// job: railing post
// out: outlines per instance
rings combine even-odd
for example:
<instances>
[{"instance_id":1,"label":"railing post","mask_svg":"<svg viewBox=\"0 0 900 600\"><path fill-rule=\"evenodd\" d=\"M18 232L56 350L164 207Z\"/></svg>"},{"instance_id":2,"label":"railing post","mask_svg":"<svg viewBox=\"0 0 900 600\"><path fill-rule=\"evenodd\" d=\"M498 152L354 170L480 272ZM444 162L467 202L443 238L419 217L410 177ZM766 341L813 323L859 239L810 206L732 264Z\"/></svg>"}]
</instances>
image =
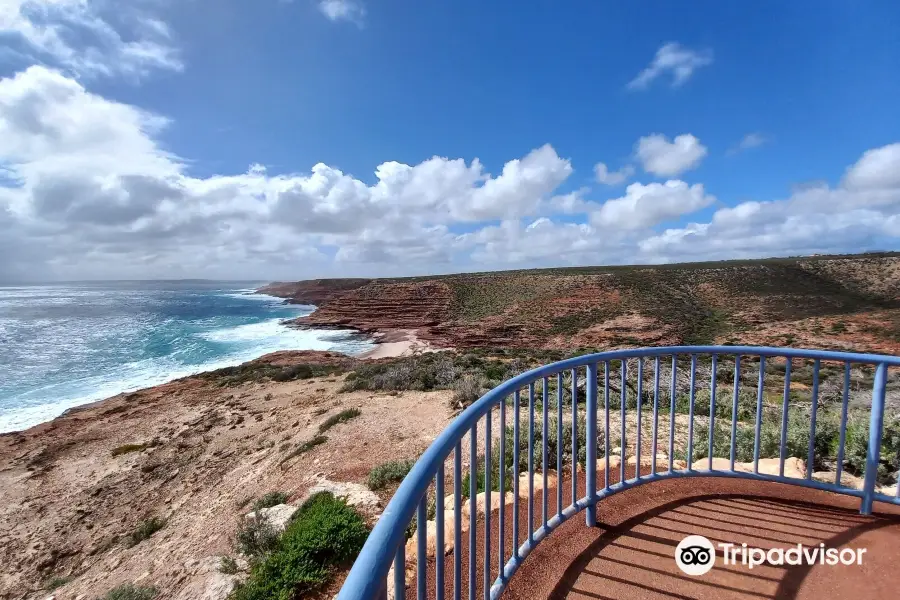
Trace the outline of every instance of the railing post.
<instances>
[{"instance_id":1,"label":"railing post","mask_svg":"<svg viewBox=\"0 0 900 600\"><path fill-rule=\"evenodd\" d=\"M587 384L586 413L586 461L585 470L587 506L586 511L586 525L593 528L596 524L596 458L597 450L596 446L597 394L597 363L589 363L586 370Z\"/></svg>"},{"instance_id":2,"label":"railing post","mask_svg":"<svg viewBox=\"0 0 900 600\"><path fill-rule=\"evenodd\" d=\"M865 515L870 515L872 510L875 486L877 482L877 474L880 458L882 435L887 367L883 362L877 366L874 380L866 463L864 478L863 496L860 512Z\"/></svg>"}]
</instances>

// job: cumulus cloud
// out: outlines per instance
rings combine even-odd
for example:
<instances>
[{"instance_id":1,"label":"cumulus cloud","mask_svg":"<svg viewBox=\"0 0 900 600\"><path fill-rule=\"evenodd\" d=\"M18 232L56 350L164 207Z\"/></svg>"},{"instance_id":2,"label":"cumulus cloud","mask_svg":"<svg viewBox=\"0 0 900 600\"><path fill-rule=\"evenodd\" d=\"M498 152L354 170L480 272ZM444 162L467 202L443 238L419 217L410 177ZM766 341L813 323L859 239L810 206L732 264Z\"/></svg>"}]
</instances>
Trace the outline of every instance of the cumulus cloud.
<instances>
[{"instance_id":1,"label":"cumulus cloud","mask_svg":"<svg viewBox=\"0 0 900 600\"><path fill-rule=\"evenodd\" d=\"M352 0L321 0L318 5L320 12L332 21L349 21L361 26L363 22L366 12L362 3Z\"/></svg>"},{"instance_id":2,"label":"cumulus cloud","mask_svg":"<svg viewBox=\"0 0 900 600\"><path fill-rule=\"evenodd\" d=\"M199 178L190 175L186 161L160 147L156 137L171 123L162 116L91 93L78 80L46 67L34 66L0 82L0 169L0 204L8 222L31 223L30 239L37 239L53 255L50 266L67 264L73 256L81 256L80 272L87 276L113 258L165 271L167 267L204 272L203 260L253 271L282 255L328 260L327 248L333 248L334 259L348 263L402 261L405 267L418 262L438 263L450 260L454 235L448 231L448 224L520 218L537 212L556 198L555 191L572 173L571 164L547 144L505 164L499 174L488 173L480 161L433 157L413 166L389 161L376 167L374 185L320 162L307 173L270 174L260 165L252 165L246 173ZM35 258L17 252L17 260L47 260L45 255Z\"/></svg>"},{"instance_id":3,"label":"cumulus cloud","mask_svg":"<svg viewBox=\"0 0 900 600\"><path fill-rule=\"evenodd\" d=\"M395 275L489 268L664 261L867 248L900 238L900 143L870 150L849 166L839 186L807 185L781 200L755 200L719 209L706 221L673 227L673 222L712 205L717 199L702 186L675 179L662 183L631 183L622 196L602 202L591 200L590 188L564 189L573 172L572 164L548 144L508 161L492 173L480 160L435 156L414 164L387 161L375 166L369 179L321 163L299 172L275 173L253 164L245 172L199 177L191 173L190 162L161 146L159 137L174 124L161 115L90 92L78 77L39 65L0 80L0 269L0 280L31 279L230 277L283 279L335 275ZM638 157L650 173L679 172L698 162L705 150L692 135L669 140L653 135Z\"/></svg>"},{"instance_id":4,"label":"cumulus cloud","mask_svg":"<svg viewBox=\"0 0 900 600\"><path fill-rule=\"evenodd\" d=\"M168 25L150 12L155 3L142 0L128 6L127 10L109 0L3 0L0 4L0 39L15 55L32 63L48 63L83 77L123 75L133 78L143 77L155 70L182 70L184 66Z\"/></svg>"},{"instance_id":5,"label":"cumulus cloud","mask_svg":"<svg viewBox=\"0 0 900 600\"><path fill-rule=\"evenodd\" d=\"M715 202L715 196L705 194L703 184L689 185L683 181L671 180L663 184L653 183L646 185L635 183L627 187L625 196L605 202L599 210L591 215L591 223L605 228L632 229L648 228L665 221L695 212Z\"/></svg>"},{"instance_id":6,"label":"cumulus cloud","mask_svg":"<svg viewBox=\"0 0 900 600\"><path fill-rule=\"evenodd\" d=\"M644 171L655 175L667 177L676 176L688 170L696 168L708 153L707 148L700 143L699 139L690 134L677 135L671 143L664 135L656 134L652 135L640 138L636 146L636 156L641 161Z\"/></svg>"},{"instance_id":7,"label":"cumulus cloud","mask_svg":"<svg viewBox=\"0 0 900 600\"><path fill-rule=\"evenodd\" d=\"M617 171L610 171L605 163L600 162L595 165L594 170L596 180L600 183L607 185L613 186L622 184L634 175L634 167L630 165L625 165Z\"/></svg>"},{"instance_id":8,"label":"cumulus cloud","mask_svg":"<svg viewBox=\"0 0 900 600\"><path fill-rule=\"evenodd\" d=\"M671 229L641 241L641 250L658 258L705 256L733 257L826 252L838 250L853 251L878 248L883 244L895 245L900 234L900 180L895 175L898 164L895 153L899 143L867 151L849 170L840 186L834 187L823 184L801 188L785 199L772 201L750 201L717 210L708 223L694 223L682 228Z\"/></svg>"},{"instance_id":9,"label":"cumulus cloud","mask_svg":"<svg viewBox=\"0 0 900 600\"><path fill-rule=\"evenodd\" d=\"M843 180L844 186L850 189L868 190L900 188L900 143L895 143L865 152L861 158L847 170Z\"/></svg>"},{"instance_id":10,"label":"cumulus cloud","mask_svg":"<svg viewBox=\"0 0 900 600\"><path fill-rule=\"evenodd\" d=\"M675 42L664 44L658 49L653 61L630 82L627 87L634 90L646 89L657 78L667 73L671 74L673 88L685 83L697 69L711 64L713 60L712 50L697 51L686 48Z\"/></svg>"}]
</instances>

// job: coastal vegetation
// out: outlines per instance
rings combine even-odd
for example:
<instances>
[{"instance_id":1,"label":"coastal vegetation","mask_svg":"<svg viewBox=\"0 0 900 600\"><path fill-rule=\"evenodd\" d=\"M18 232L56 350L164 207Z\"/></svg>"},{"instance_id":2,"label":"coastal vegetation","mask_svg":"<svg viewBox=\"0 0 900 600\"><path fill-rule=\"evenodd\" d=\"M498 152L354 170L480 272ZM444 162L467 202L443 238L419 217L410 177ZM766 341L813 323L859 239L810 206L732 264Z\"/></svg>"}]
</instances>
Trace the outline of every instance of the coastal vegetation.
<instances>
[{"instance_id":1,"label":"coastal vegetation","mask_svg":"<svg viewBox=\"0 0 900 600\"><path fill-rule=\"evenodd\" d=\"M257 511L265 508L269 508L280 504L284 504L288 499L289 495L286 493L278 491L273 491L265 494L254 503L253 510Z\"/></svg>"},{"instance_id":2,"label":"coastal vegetation","mask_svg":"<svg viewBox=\"0 0 900 600\"><path fill-rule=\"evenodd\" d=\"M397 483L403 480L415 464L415 460L397 460L383 463L373 468L370 472L367 479L367 484L370 489L374 491L381 490L392 484Z\"/></svg>"},{"instance_id":3,"label":"coastal vegetation","mask_svg":"<svg viewBox=\"0 0 900 600\"><path fill-rule=\"evenodd\" d=\"M140 586L128 583L116 587L111 590L104 596L103 600L152 600L158 596L159 592L155 587L149 586Z\"/></svg>"},{"instance_id":4,"label":"coastal vegetation","mask_svg":"<svg viewBox=\"0 0 900 600\"><path fill-rule=\"evenodd\" d=\"M111 453L112 456L115 457L122 455L129 454L129 453L142 451L148 447L148 444L126 444L121 446L114 448Z\"/></svg>"},{"instance_id":5,"label":"coastal vegetation","mask_svg":"<svg viewBox=\"0 0 900 600\"><path fill-rule=\"evenodd\" d=\"M344 423L361 415L361 411L357 408L347 408L329 417L319 425L319 433L322 434L338 424Z\"/></svg>"},{"instance_id":6,"label":"coastal vegetation","mask_svg":"<svg viewBox=\"0 0 900 600\"><path fill-rule=\"evenodd\" d=\"M149 538L157 532L165 527L166 523L165 519L153 516L141 521L128 537L125 544L130 547L136 545Z\"/></svg>"},{"instance_id":7,"label":"coastal vegetation","mask_svg":"<svg viewBox=\"0 0 900 600\"><path fill-rule=\"evenodd\" d=\"M362 518L355 510L328 492L321 492L310 497L296 512L281 535L276 538L265 550L253 554L250 576L246 582L237 586L229 596L230 600L268 600L272 598L296 599L321 589L328 583L338 568L345 567L357 556L370 532Z\"/></svg>"},{"instance_id":8,"label":"coastal vegetation","mask_svg":"<svg viewBox=\"0 0 900 600\"><path fill-rule=\"evenodd\" d=\"M270 380L280 382L284 382L314 378L340 373L345 370L341 365L325 364L302 363L285 366L274 365L266 362L253 361L236 366L224 368L200 374L200 378L213 381L220 387L235 387L247 383L258 383Z\"/></svg>"},{"instance_id":9,"label":"coastal vegetation","mask_svg":"<svg viewBox=\"0 0 900 600\"><path fill-rule=\"evenodd\" d=\"M75 578L71 576L53 576L47 580L46 585L45 584L46 589L51 591L56 589L68 583Z\"/></svg>"}]
</instances>

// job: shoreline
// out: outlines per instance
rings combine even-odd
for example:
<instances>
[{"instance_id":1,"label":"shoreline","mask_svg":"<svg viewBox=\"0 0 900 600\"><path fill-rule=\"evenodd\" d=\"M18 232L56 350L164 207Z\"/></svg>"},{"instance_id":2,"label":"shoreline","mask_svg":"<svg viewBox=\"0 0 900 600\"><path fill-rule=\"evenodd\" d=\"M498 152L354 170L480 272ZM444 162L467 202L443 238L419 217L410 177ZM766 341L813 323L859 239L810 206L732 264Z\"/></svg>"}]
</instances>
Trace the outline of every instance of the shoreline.
<instances>
[{"instance_id":1,"label":"shoreline","mask_svg":"<svg viewBox=\"0 0 900 600\"><path fill-rule=\"evenodd\" d=\"M353 360L374 360L407 356L415 352L433 352L451 348L436 348L417 338L417 329L390 329L366 332L350 326L324 326L319 327L301 327L305 329L342 330L354 332L372 342L374 347L359 354L352 354L331 350L313 350L298 348L275 350L225 367L241 367L255 362L264 361L269 357L283 353L305 352L339 354ZM224 367L218 367L198 371L185 375L179 375L156 384L140 388L128 389L115 394L93 399L87 402L68 407L54 417L31 424L24 428L0 432L0 440L5 436L21 434L38 428L51 426L57 420L70 417L80 412L98 408L104 404L120 398L153 391L163 387L201 377L206 374L216 371ZM281 322L290 327L296 327L289 319Z\"/></svg>"},{"instance_id":2,"label":"shoreline","mask_svg":"<svg viewBox=\"0 0 900 600\"><path fill-rule=\"evenodd\" d=\"M394 357L403 355L417 342L414 331L366 331L351 326L315 325L306 326L294 322L305 317L281 318L277 323L290 329L318 331L344 331L372 344L371 348L358 353L331 349L321 350L299 347L283 348L267 351L255 356L240 357L235 361L224 361L218 364L197 365L197 370L190 368L170 370L164 379L141 387L127 385L116 390L98 390L80 401L63 399L28 408L41 409L42 414L17 419L20 423L8 423L16 429L0 430L0 437L22 433L36 428L49 426L58 420L88 408L92 408L114 399L144 392L152 391L164 386L202 376L220 369L230 367L241 367L281 352L322 352L342 354L350 359L373 359ZM249 296L266 297L273 300L280 299L287 305L290 300L257 289L252 291L248 288L245 292ZM318 309L316 305L302 303L312 309L310 315ZM16 407L10 407L10 417L16 413ZM302 304L292 303L294 307ZM42 420L32 421L36 417Z\"/></svg>"}]
</instances>

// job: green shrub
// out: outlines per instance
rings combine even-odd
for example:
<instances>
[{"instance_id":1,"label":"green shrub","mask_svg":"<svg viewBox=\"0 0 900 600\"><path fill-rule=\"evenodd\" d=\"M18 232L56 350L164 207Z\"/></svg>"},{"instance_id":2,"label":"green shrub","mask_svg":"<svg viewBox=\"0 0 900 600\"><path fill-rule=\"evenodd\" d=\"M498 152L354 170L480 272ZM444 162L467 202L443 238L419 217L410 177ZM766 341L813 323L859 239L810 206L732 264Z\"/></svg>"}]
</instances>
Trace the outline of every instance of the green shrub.
<instances>
[{"instance_id":1,"label":"green shrub","mask_svg":"<svg viewBox=\"0 0 900 600\"><path fill-rule=\"evenodd\" d=\"M54 576L46 581L45 588L51 591L56 589L66 584L75 578L71 576Z\"/></svg>"},{"instance_id":2,"label":"green shrub","mask_svg":"<svg viewBox=\"0 0 900 600\"><path fill-rule=\"evenodd\" d=\"M271 379L280 382L337 374L346 371L346 365L336 365L300 364L286 366L278 366L267 363L252 362L216 370L198 375L198 377L216 382L220 387L230 387L239 385L249 382L259 382Z\"/></svg>"},{"instance_id":3,"label":"green shrub","mask_svg":"<svg viewBox=\"0 0 900 600\"><path fill-rule=\"evenodd\" d=\"M255 502L252 510L257 511L264 508L269 508L277 505L286 503L288 499L289 495L279 491L273 491L267 493Z\"/></svg>"},{"instance_id":4,"label":"green shrub","mask_svg":"<svg viewBox=\"0 0 900 600\"><path fill-rule=\"evenodd\" d=\"M129 583L115 587L104 596L104 600L152 600L158 596L158 590L153 587L139 586Z\"/></svg>"},{"instance_id":5,"label":"green shrub","mask_svg":"<svg viewBox=\"0 0 900 600\"><path fill-rule=\"evenodd\" d=\"M155 533L165 527L166 523L165 519L155 517L151 517L140 522L135 530L129 536L126 544L130 547L134 546L145 540L150 538Z\"/></svg>"},{"instance_id":6,"label":"green shrub","mask_svg":"<svg viewBox=\"0 0 900 600\"><path fill-rule=\"evenodd\" d=\"M295 449L281 460L279 464L282 465L289 460L295 457L311 450L317 446L326 443L328 440L327 436L321 435L317 435L307 441L302 443Z\"/></svg>"},{"instance_id":7,"label":"green shrub","mask_svg":"<svg viewBox=\"0 0 900 600\"><path fill-rule=\"evenodd\" d=\"M368 535L368 530L362 518L350 507L326 492L313 495L297 512L271 553L254 564L247 582L236 587L230 596L231 600L291 600L319 590L327 583L336 568L349 564L360 551Z\"/></svg>"},{"instance_id":8,"label":"green shrub","mask_svg":"<svg viewBox=\"0 0 900 600\"><path fill-rule=\"evenodd\" d=\"M333 415L325 420L319 427L319 434L323 433L338 424L346 422L360 415L361 411L357 408L349 408Z\"/></svg>"},{"instance_id":9,"label":"green shrub","mask_svg":"<svg viewBox=\"0 0 900 600\"><path fill-rule=\"evenodd\" d=\"M118 456L134 452L142 451L149 446L146 444L127 444L114 448L111 453L112 457L118 457Z\"/></svg>"},{"instance_id":10,"label":"green shrub","mask_svg":"<svg viewBox=\"0 0 900 600\"><path fill-rule=\"evenodd\" d=\"M739 394L737 416L738 421L755 421L757 401L757 395L755 390L740 389ZM733 409L733 391L720 388L717 390L716 407L716 417L731 421ZM708 389L695 390L694 416L708 416L710 411L711 393ZM690 394L676 394L675 412L679 414L690 414ZM660 400L660 414L668 414L670 410L670 402L667 394L666 401ZM650 398L650 406L652 411L652 398Z\"/></svg>"},{"instance_id":11,"label":"green shrub","mask_svg":"<svg viewBox=\"0 0 900 600\"><path fill-rule=\"evenodd\" d=\"M272 375L273 381L282 382L298 379L308 379L314 376L313 368L307 364L299 364L286 367Z\"/></svg>"},{"instance_id":12,"label":"green shrub","mask_svg":"<svg viewBox=\"0 0 900 600\"><path fill-rule=\"evenodd\" d=\"M451 402L452 409L461 410L472 404L481 397L485 390L484 382L480 377L470 374L466 374L457 380L453 385L454 393Z\"/></svg>"},{"instance_id":13,"label":"green shrub","mask_svg":"<svg viewBox=\"0 0 900 600\"><path fill-rule=\"evenodd\" d=\"M267 518L263 514L256 512L250 518L242 516L238 517L238 524L235 539L235 546L238 552L252 558L256 558L262 556L276 548L278 543L278 533Z\"/></svg>"},{"instance_id":14,"label":"green shrub","mask_svg":"<svg viewBox=\"0 0 900 600\"><path fill-rule=\"evenodd\" d=\"M224 574L232 575L237 573L239 569L236 561L232 556L228 556L221 557L218 570Z\"/></svg>"},{"instance_id":15,"label":"green shrub","mask_svg":"<svg viewBox=\"0 0 900 600\"><path fill-rule=\"evenodd\" d=\"M525 370L523 359L508 360L504 358L483 356L494 351L469 352L465 354L449 351L413 355L382 362L361 364L348 374L341 391L367 390L376 391L399 391L406 390L429 391L441 389L455 389L459 381L465 377L471 377L482 385L492 382L499 383Z\"/></svg>"},{"instance_id":16,"label":"green shrub","mask_svg":"<svg viewBox=\"0 0 900 600\"><path fill-rule=\"evenodd\" d=\"M505 487L511 491L515 464L514 427L508 426L505 432ZM548 470L555 470L557 465L557 449L560 444L556 418L548 418L547 454ZM528 423L526 418L520 422L518 473L528 472L529 446L528 441ZM541 423L536 419L534 431L534 445L532 450L534 472L540 472L543 467L543 433ZM586 425L584 416L579 414L576 441L576 460L583 465L586 460ZM570 420L563 423L562 448L563 466L572 464L572 429ZM493 440L491 460L491 490L499 491L500 448L498 440ZM485 491L485 478L484 458L480 456L477 467L476 494ZM597 457L605 457L605 443L603 431L597 431ZM470 493L470 471L463 476L461 484L462 497L468 498Z\"/></svg>"},{"instance_id":17,"label":"green shrub","mask_svg":"<svg viewBox=\"0 0 900 600\"><path fill-rule=\"evenodd\" d=\"M398 461L390 461L377 466L371 470L368 476L367 483L368 487L372 490L380 490L392 483L397 483L403 480L416 462L412 460L400 460Z\"/></svg>"},{"instance_id":18,"label":"green shrub","mask_svg":"<svg viewBox=\"0 0 900 600\"><path fill-rule=\"evenodd\" d=\"M859 415L851 413L848 419L846 435L844 461L846 469L853 474L860 476L864 476L868 449L868 437L869 421L867 411L860 411ZM898 460L900 453L900 416L885 417L882 433L882 441L881 454L877 471L876 480L881 485L891 484L897 482ZM835 444L835 449L839 443L839 439Z\"/></svg>"},{"instance_id":19,"label":"green shrub","mask_svg":"<svg viewBox=\"0 0 900 600\"><path fill-rule=\"evenodd\" d=\"M810 433L810 417L807 411L795 406L789 411L786 443L786 457L795 457L807 461ZM811 469L824 468L826 461L835 456L836 440L839 434L837 423L826 411L820 409L817 419L814 443L814 464ZM759 452L760 458L780 458L781 432L781 415L768 414L761 421ZM755 422L739 423L735 431L735 459L739 462L752 462L754 458L755 442ZM730 458L731 426L730 420L726 421L717 420L713 441L714 445L713 452L716 457ZM707 423L695 423L692 461L708 457L709 428ZM675 452L679 459L687 459L687 448Z\"/></svg>"}]
</instances>

